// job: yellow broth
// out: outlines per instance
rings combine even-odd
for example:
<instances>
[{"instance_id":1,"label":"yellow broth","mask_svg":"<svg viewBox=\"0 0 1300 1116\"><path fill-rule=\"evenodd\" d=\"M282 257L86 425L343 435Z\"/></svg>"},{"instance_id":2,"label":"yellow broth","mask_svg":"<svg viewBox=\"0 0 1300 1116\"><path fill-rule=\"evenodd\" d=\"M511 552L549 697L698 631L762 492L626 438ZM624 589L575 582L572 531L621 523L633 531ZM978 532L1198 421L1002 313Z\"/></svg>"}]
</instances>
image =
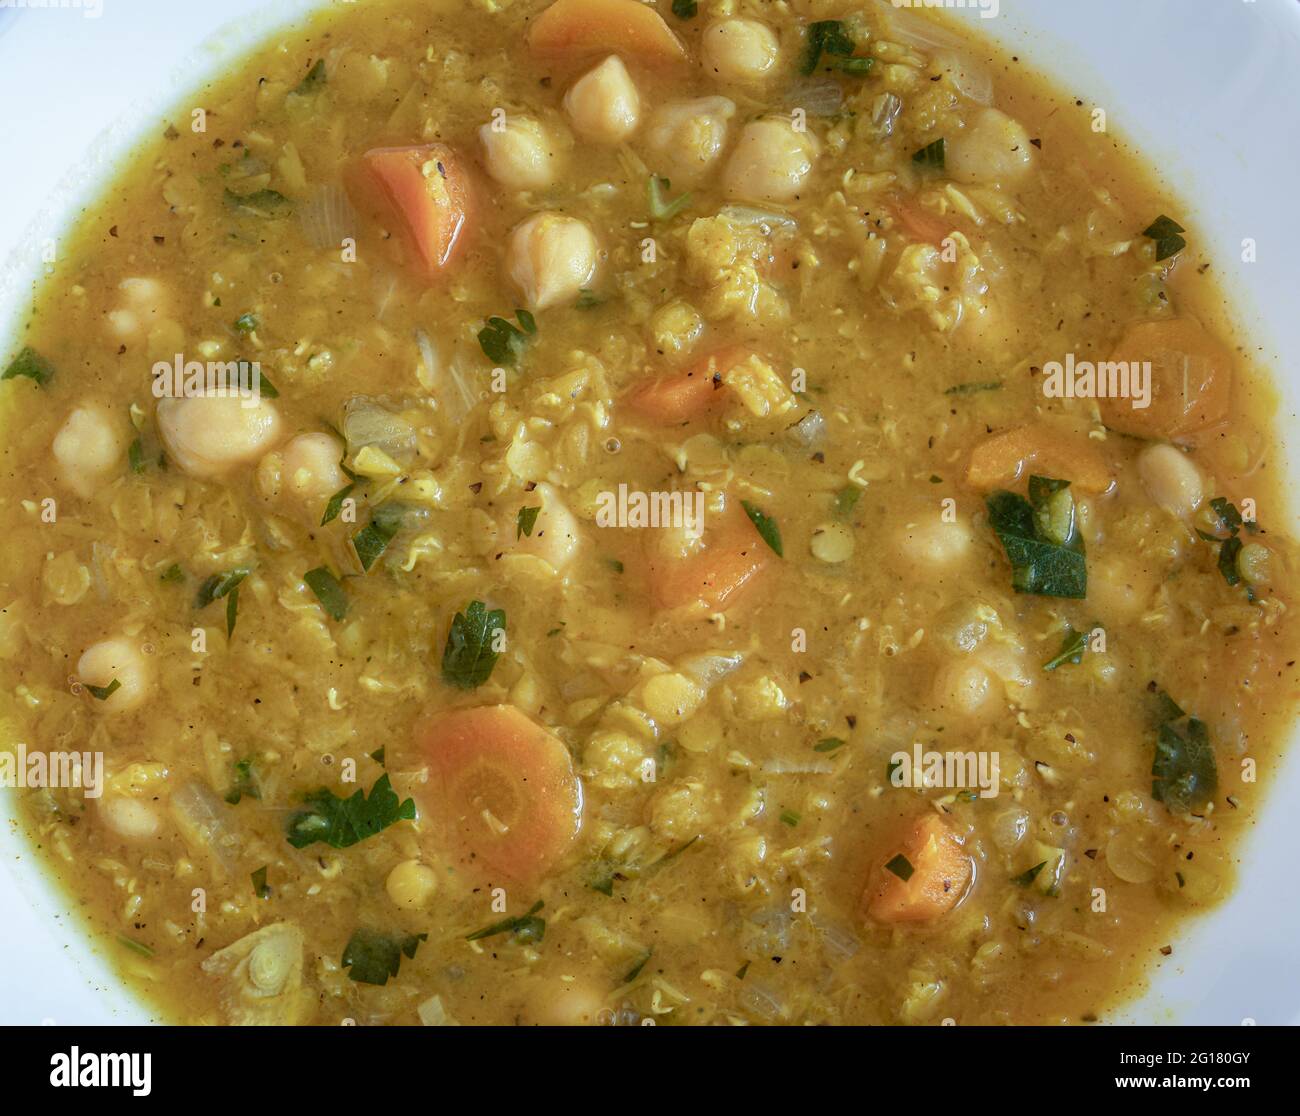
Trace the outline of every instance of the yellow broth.
<instances>
[{"instance_id":1,"label":"yellow broth","mask_svg":"<svg viewBox=\"0 0 1300 1116\"><path fill-rule=\"evenodd\" d=\"M105 790L19 789L33 846L161 1018L183 1022L404 1023L1021 1023L1095 1020L1138 991L1188 918L1230 894L1238 849L1290 724L1295 681L1293 543L1282 534L1270 389L1252 370L1194 230L1163 260L1154 219L1181 211L1081 104L983 40L881 4L704 2L689 20L655 4L686 58L657 64L628 33L615 46L641 101L634 131L616 143L581 137L565 94L612 50L540 58L527 39L545 3L381 0L336 9L278 38L181 106L74 227L19 339L54 375L6 379L0 514L0 710L10 750L103 754ZM1191 428L1122 434L1095 398L1051 398L1044 389L1050 362L1108 360L1135 323L1198 320L1217 341L1231 409ZM430 809L444 711L506 704L560 743L546 762L583 801L575 839L563 831L565 803L489 766L467 793L469 821ZM454 259L431 279L401 226L358 194L358 159L376 147L447 144L476 197ZM663 587L698 544L674 528L602 525L602 509L624 492L701 494L706 540L746 504L780 532L750 532L743 559L763 568L726 601L682 606ZM1017 592L986 502L997 488L1025 497L1031 473L1066 480L1086 558L1086 599ZM152 371L182 361L256 361L275 390L276 429L227 468L217 415L164 431ZM528 317L511 234L541 211L584 221L599 250L593 275L561 275L561 297ZM289 843L309 795L369 793L383 775L414 812L349 845ZM1162 692L1205 728L1218 785L1192 805L1152 786ZM925 818L963 867L901 920L870 901L912 869L904 835ZM486 682L463 690L443 670L453 618L477 600L504 613L504 643ZM549 811L536 872L503 870L450 830L509 830L500 810ZM997 760L989 785L895 786L896 755L915 749ZM711 385L701 413L660 421L638 404L646 387L693 370ZM972 465L999 435L1025 427L1036 441L1001 484L975 480ZM367 572L353 540L385 505L401 520ZM303 575L324 567L339 578L347 613L334 618ZM706 117L720 96L732 105L713 163ZM399 969L382 984L357 979L366 949ZM327 496L348 483L330 447L359 481L323 526ZM1258 516L1235 530L1211 509L1217 497ZM813 35L824 44L812 75L799 74ZM1047 670L1075 632L1089 647Z\"/></svg>"}]
</instances>

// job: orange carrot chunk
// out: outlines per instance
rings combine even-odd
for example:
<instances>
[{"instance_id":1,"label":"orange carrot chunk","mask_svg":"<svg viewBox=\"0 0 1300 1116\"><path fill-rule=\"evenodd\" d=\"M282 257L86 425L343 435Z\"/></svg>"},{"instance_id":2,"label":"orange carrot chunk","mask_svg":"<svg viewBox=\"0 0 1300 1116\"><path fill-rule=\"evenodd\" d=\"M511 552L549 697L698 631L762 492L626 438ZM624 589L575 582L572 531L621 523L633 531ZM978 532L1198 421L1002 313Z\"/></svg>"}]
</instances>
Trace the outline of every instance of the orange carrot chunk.
<instances>
[{"instance_id":1,"label":"orange carrot chunk","mask_svg":"<svg viewBox=\"0 0 1300 1116\"><path fill-rule=\"evenodd\" d=\"M558 0L536 18L528 36L529 49L537 56L569 61L597 54L618 53L645 65L658 65L685 62L686 52L681 42L656 10L636 0Z\"/></svg>"},{"instance_id":2,"label":"orange carrot chunk","mask_svg":"<svg viewBox=\"0 0 1300 1116\"><path fill-rule=\"evenodd\" d=\"M1151 362L1151 402L1147 408L1134 408L1130 399L1121 398L1100 400L1100 409L1105 425L1122 432L1143 437L1175 438L1201 431L1228 418L1233 370L1232 355L1193 319L1184 318L1137 323L1126 330L1111 360L1129 362L1132 369L1147 361Z\"/></svg>"},{"instance_id":3,"label":"orange carrot chunk","mask_svg":"<svg viewBox=\"0 0 1300 1116\"><path fill-rule=\"evenodd\" d=\"M654 379L633 389L626 398L628 406L639 415L660 425L676 425L700 418L722 400L723 386L720 376L750 355L747 349L730 347L711 354L685 372L678 372Z\"/></svg>"},{"instance_id":4,"label":"orange carrot chunk","mask_svg":"<svg viewBox=\"0 0 1300 1116\"><path fill-rule=\"evenodd\" d=\"M753 585L771 564L773 553L737 502L729 501L723 512L713 517L714 525L705 529L702 549L686 557L670 559L655 551L649 561L649 581L654 600L661 609L669 609L701 603L711 612L724 611L736 603Z\"/></svg>"},{"instance_id":5,"label":"orange carrot chunk","mask_svg":"<svg viewBox=\"0 0 1300 1116\"><path fill-rule=\"evenodd\" d=\"M502 705L458 710L437 717L422 729L418 743L431 772L424 796L427 815L459 846L465 856L518 881L534 881L545 875L565 854L579 833L584 797L567 748L558 738L512 706Z\"/></svg>"},{"instance_id":6,"label":"orange carrot chunk","mask_svg":"<svg viewBox=\"0 0 1300 1116\"><path fill-rule=\"evenodd\" d=\"M453 150L442 143L402 147L377 148L364 153L359 186L364 195L361 207L376 210L396 222L425 274L430 278L445 270L453 261L466 240L472 218L473 189L469 174Z\"/></svg>"},{"instance_id":7,"label":"orange carrot chunk","mask_svg":"<svg viewBox=\"0 0 1300 1116\"><path fill-rule=\"evenodd\" d=\"M871 917L887 923L928 921L939 917L954 908L967 892L974 874L972 861L963 849L961 840L937 814L926 814L909 823L902 833L884 849L873 870L872 877L863 896L863 906Z\"/></svg>"},{"instance_id":8,"label":"orange carrot chunk","mask_svg":"<svg viewBox=\"0 0 1300 1116\"><path fill-rule=\"evenodd\" d=\"M1078 490L1091 493L1105 493L1113 483L1112 473L1104 459L1084 435L1056 428L1046 423L1037 423L1010 429L985 438L972 451L966 475L967 484L981 490L1010 487L1030 472L1070 481Z\"/></svg>"}]
</instances>

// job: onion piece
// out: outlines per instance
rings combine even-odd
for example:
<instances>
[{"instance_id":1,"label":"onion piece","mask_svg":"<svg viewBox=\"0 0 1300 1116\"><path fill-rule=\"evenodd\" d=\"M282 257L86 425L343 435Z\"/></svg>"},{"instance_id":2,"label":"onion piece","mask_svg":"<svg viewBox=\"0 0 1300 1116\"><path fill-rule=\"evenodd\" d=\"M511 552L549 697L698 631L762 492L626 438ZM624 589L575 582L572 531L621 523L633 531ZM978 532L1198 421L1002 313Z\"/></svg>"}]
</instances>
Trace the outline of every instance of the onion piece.
<instances>
[{"instance_id":1,"label":"onion piece","mask_svg":"<svg viewBox=\"0 0 1300 1116\"><path fill-rule=\"evenodd\" d=\"M298 210L299 219L306 239L315 248L340 248L344 239L356 234L357 216L343 187L336 184L317 186Z\"/></svg>"},{"instance_id":2,"label":"onion piece","mask_svg":"<svg viewBox=\"0 0 1300 1116\"><path fill-rule=\"evenodd\" d=\"M939 49L960 49L964 44L960 37L932 20L896 6L887 0L875 0L875 5L884 28L879 37L911 47L918 47L926 50Z\"/></svg>"},{"instance_id":3,"label":"onion piece","mask_svg":"<svg viewBox=\"0 0 1300 1116\"><path fill-rule=\"evenodd\" d=\"M946 74L959 93L970 100L985 106L991 105L994 97L993 79L991 73L968 56L954 51L942 51L935 54L934 61L942 72Z\"/></svg>"},{"instance_id":4,"label":"onion piece","mask_svg":"<svg viewBox=\"0 0 1300 1116\"><path fill-rule=\"evenodd\" d=\"M789 109L801 108L808 114L814 116L834 116L842 111L844 104L844 92L839 83L827 78L816 78L796 82L783 97L784 105Z\"/></svg>"},{"instance_id":5,"label":"onion piece","mask_svg":"<svg viewBox=\"0 0 1300 1116\"><path fill-rule=\"evenodd\" d=\"M857 936L841 924L814 912L809 918L821 934L823 944L831 955L837 959L844 960L853 957L861 947L861 943Z\"/></svg>"},{"instance_id":6,"label":"onion piece","mask_svg":"<svg viewBox=\"0 0 1300 1116\"><path fill-rule=\"evenodd\" d=\"M362 448L371 447L379 449L400 464L409 461L414 454L416 446L416 431L410 424L367 397L356 397L346 403L342 429L347 446L348 457L354 457Z\"/></svg>"},{"instance_id":7,"label":"onion piece","mask_svg":"<svg viewBox=\"0 0 1300 1116\"><path fill-rule=\"evenodd\" d=\"M709 652L691 656L681 661L678 668L707 692L716 682L737 670L744 663L744 654L737 652Z\"/></svg>"},{"instance_id":8,"label":"onion piece","mask_svg":"<svg viewBox=\"0 0 1300 1116\"><path fill-rule=\"evenodd\" d=\"M442 1003L440 996L434 995L417 1006L417 1014L423 1026L459 1026L458 1022L447 1013Z\"/></svg>"},{"instance_id":9,"label":"onion piece","mask_svg":"<svg viewBox=\"0 0 1300 1116\"><path fill-rule=\"evenodd\" d=\"M236 825L234 812L207 786L197 781L188 781L171 794L169 808L184 841L197 853L210 853L229 871L233 871L238 861L242 843L242 836Z\"/></svg>"}]
</instances>

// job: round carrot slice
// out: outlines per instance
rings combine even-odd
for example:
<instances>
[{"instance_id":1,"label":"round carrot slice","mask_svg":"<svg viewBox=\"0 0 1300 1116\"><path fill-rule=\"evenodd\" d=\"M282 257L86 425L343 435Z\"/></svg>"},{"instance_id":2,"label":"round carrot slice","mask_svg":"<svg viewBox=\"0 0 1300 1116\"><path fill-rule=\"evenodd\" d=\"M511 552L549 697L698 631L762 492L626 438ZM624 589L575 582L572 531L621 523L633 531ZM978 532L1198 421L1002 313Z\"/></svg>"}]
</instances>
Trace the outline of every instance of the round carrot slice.
<instances>
[{"instance_id":1,"label":"round carrot slice","mask_svg":"<svg viewBox=\"0 0 1300 1116\"><path fill-rule=\"evenodd\" d=\"M501 705L458 710L436 717L421 730L419 745L430 767L430 781L423 795L427 814L466 857L516 880L534 880L546 874L573 844L582 823L583 792L565 744L511 705Z\"/></svg>"}]
</instances>

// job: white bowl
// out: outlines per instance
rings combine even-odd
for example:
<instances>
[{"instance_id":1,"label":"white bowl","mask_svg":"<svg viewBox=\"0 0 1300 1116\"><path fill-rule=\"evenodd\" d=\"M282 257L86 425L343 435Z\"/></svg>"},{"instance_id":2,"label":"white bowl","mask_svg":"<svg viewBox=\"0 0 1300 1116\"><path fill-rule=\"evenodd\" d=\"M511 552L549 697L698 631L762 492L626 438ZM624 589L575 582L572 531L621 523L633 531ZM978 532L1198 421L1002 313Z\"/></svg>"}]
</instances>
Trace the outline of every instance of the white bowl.
<instances>
[{"instance_id":1,"label":"white bowl","mask_svg":"<svg viewBox=\"0 0 1300 1116\"><path fill-rule=\"evenodd\" d=\"M1027 65L1050 74L1062 90L1106 109L1111 129L1128 138L1158 168L1235 303L1235 318L1263 364L1276 369L1285 398L1278 422L1289 443L1297 444L1296 402L1300 395L1299 226L1293 215L1300 126L1300 7L1292 0L1223 0L1212 5L1181 0L1095 0L1071 5L1055 0L1004 0L995 19L970 11L956 13L1016 49ZM42 251L97 193L116 160L141 138L161 130L164 112L183 122L204 81L272 31L320 4L318 0L226 0L218 4L176 4L169 0L40 0L52 7L25 9L25 0L0 0L0 143L7 155L0 220L0 339L10 343L42 265ZM1294 942L1300 915L1294 872L1292 805L1300 796L1300 749L1293 750L1246 845L1240 886L1225 906L1190 926L1153 979L1149 994L1114 1018L1121 1021L1211 1024L1300 1022L1300 964ZM13 826L0 824L0 957L0 1024L146 1022L150 1017L91 949L62 897L37 870ZM1245 238L1257 241L1258 263L1240 263ZM14 796L0 793L0 819L9 818ZM1284 515L1295 531L1295 509L1275 509L1270 519Z\"/></svg>"}]
</instances>

